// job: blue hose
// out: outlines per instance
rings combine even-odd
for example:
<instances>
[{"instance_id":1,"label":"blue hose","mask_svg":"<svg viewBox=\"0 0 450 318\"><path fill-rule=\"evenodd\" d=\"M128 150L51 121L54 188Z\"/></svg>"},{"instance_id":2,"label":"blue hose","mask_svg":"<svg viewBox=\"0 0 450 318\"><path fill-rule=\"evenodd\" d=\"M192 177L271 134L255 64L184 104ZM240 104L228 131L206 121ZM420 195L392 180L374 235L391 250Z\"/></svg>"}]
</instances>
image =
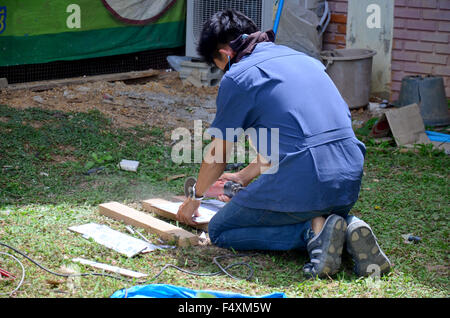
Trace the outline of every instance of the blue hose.
<instances>
[{"instance_id":1,"label":"blue hose","mask_svg":"<svg viewBox=\"0 0 450 318\"><path fill-rule=\"evenodd\" d=\"M275 34L275 38L276 37L282 13L284 4L284 0L280 0L279 3L278 7L274 24L273 30Z\"/></svg>"}]
</instances>

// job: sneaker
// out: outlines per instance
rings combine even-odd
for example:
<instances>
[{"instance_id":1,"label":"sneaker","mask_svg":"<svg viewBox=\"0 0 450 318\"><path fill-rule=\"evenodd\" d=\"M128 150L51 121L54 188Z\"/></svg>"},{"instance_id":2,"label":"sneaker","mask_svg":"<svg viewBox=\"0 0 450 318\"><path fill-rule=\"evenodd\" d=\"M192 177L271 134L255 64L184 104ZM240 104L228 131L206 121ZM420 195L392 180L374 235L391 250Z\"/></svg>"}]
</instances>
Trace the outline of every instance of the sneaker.
<instances>
[{"instance_id":1,"label":"sneaker","mask_svg":"<svg viewBox=\"0 0 450 318\"><path fill-rule=\"evenodd\" d=\"M381 249L377 242L377 239L369 225L361 220L356 220L348 225L346 233L346 249L351 256L355 264L354 269L355 273L360 277L370 276L372 274L380 276L390 271L391 265L390 261Z\"/></svg>"},{"instance_id":2,"label":"sneaker","mask_svg":"<svg viewBox=\"0 0 450 318\"><path fill-rule=\"evenodd\" d=\"M333 275L339 271L341 264L341 257L344 244L347 225L345 219L337 215L332 215L327 218L321 231L310 240L307 245L307 250L310 257L310 263L307 263L303 268L303 272L306 276L323 278L324 277Z\"/></svg>"}]
</instances>

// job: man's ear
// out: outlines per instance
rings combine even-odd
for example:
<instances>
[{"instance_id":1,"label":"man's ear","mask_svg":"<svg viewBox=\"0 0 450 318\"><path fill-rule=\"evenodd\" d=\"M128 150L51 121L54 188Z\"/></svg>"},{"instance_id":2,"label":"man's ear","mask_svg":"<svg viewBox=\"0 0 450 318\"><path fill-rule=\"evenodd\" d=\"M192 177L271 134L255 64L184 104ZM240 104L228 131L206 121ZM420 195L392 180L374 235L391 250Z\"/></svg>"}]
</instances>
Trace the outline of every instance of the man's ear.
<instances>
[{"instance_id":1,"label":"man's ear","mask_svg":"<svg viewBox=\"0 0 450 318\"><path fill-rule=\"evenodd\" d=\"M231 47L227 45L227 46L224 47L220 49L219 50L220 53L225 55L226 56L230 56L231 59L234 58L234 57L236 54Z\"/></svg>"}]
</instances>

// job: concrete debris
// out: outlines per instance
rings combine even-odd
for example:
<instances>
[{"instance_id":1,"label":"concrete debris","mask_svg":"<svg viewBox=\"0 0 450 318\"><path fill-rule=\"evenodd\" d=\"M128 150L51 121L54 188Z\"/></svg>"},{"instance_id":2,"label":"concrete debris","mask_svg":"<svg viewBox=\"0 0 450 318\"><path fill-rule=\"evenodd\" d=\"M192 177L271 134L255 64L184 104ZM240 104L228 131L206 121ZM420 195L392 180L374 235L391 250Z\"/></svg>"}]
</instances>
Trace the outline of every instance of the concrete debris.
<instances>
[{"instance_id":1,"label":"concrete debris","mask_svg":"<svg viewBox=\"0 0 450 318\"><path fill-rule=\"evenodd\" d=\"M5 88L9 87L8 86L8 82L6 78L0 78L0 89Z\"/></svg>"},{"instance_id":2,"label":"concrete debris","mask_svg":"<svg viewBox=\"0 0 450 318\"><path fill-rule=\"evenodd\" d=\"M204 62L195 62L187 60L180 62L180 69L179 74L184 83L189 83L197 87L209 86L213 87L218 85L224 73L219 69L217 67L211 66Z\"/></svg>"},{"instance_id":3,"label":"concrete debris","mask_svg":"<svg viewBox=\"0 0 450 318\"><path fill-rule=\"evenodd\" d=\"M44 103L44 99L40 96L34 96L33 99L34 101L41 104Z\"/></svg>"},{"instance_id":4,"label":"concrete debris","mask_svg":"<svg viewBox=\"0 0 450 318\"><path fill-rule=\"evenodd\" d=\"M74 89L78 91L78 92L82 92L85 93L90 91L91 89L90 87L84 86L79 86Z\"/></svg>"},{"instance_id":5,"label":"concrete debris","mask_svg":"<svg viewBox=\"0 0 450 318\"><path fill-rule=\"evenodd\" d=\"M356 120L356 119L352 121L352 125L353 129L358 129L363 127L365 123L363 120Z\"/></svg>"}]
</instances>

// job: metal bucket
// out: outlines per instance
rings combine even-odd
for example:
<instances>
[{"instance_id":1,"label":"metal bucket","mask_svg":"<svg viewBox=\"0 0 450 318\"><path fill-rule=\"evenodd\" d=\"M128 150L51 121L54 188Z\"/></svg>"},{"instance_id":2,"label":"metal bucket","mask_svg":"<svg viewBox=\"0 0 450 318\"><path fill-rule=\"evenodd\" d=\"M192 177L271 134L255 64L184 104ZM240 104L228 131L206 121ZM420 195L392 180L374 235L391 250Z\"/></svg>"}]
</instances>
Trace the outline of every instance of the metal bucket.
<instances>
[{"instance_id":1,"label":"metal bucket","mask_svg":"<svg viewBox=\"0 0 450 318\"><path fill-rule=\"evenodd\" d=\"M443 77L428 76L424 77L420 76L407 76L402 79L402 83L399 100L393 104L398 107L409 105L415 103L419 105L421 114L425 125L430 126L445 126L450 124L450 116L447 104L447 100L444 85Z\"/></svg>"},{"instance_id":2,"label":"metal bucket","mask_svg":"<svg viewBox=\"0 0 450 318\"><path fill-rule=\"evenodd\" d=\"M325 51L320 54L326 65L326 71L335 84L350 108L358 108L368 105L370 96L373 58L377 52L370 49L335 49L337 50Z\"/></svg>"}]
</instances>

